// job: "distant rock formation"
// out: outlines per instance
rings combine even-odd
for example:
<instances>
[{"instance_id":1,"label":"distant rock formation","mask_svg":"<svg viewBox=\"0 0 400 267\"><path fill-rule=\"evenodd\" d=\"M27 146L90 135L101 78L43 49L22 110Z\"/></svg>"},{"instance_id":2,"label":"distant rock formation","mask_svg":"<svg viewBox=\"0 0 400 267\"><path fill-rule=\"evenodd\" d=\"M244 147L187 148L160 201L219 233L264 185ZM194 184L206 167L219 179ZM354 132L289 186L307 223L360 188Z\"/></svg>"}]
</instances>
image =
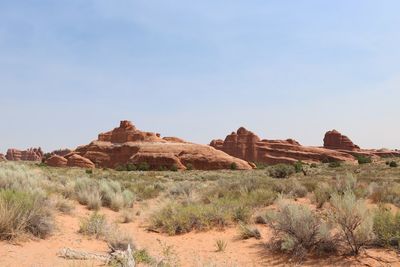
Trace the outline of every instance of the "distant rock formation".
<instances>
[{"instance_id":1,"label":"distant rock formation","mask_svg":"<svg viewBox=\"0 0 400 267\"><path fill-rule=\"evenodd\" d=\"M98 140L94 141L87 145L78 147L77 149L64 157L67 159L67 166L74 166L87 168L92 166L114 168L131 164L139 165L146 163L150 169L185 169L189 167L194 169L203 170L229 169L233 166L238 169L252 169L252 166L247 162L229 155L223 152L206 145L201 145L190 143L176 137L169 137L161 138L160 134L156 133L139 131L130 121L121 121L120 126L111 131L99 134Z\"/></svg>"},{"instance_id":2,"label":"distant rock formation","mask_svg":"<svg viewBox=\"0 0 400 267\"><path fill-rule=\"evenodd\" d=\"M236 132L233 132L223 140L219 139L211 141L210 146L234 156L250 162L270 164L286 163L290 164L300 160L306 162L318 162L345 161L353 162L355 161L354 157L346 153L317 147L308 147L300 145L298 142L292 139L282 140L261 140L257 135L241 126Z\"/></svg>"},{"instance_id":3,"label":"distant rock formation","mask_svg":"<svg viewBox=\"0 0 400 267\"><path fill-rule=\"evenodd\" d=\"M356 157L362 156L367 157L375 158L396 157L400 157L400 152L396 150L382 149L363 149L356 145L346 136L335 130L331 130L333 131L329 131L325 134L324 141L324 148L335 150L350 154Z\"/></svg>"},{"instance_id":4,"label":"distant rock formation","mask_svg":"<svg viewBox=\"0 0 400 267\"><path fill-rule=\"evenodd\" d=\"M57 149L59 150L55 150L51 152L51 155L57 155L63 157L67 155L73 151L69 149Z\"/></svg>"},{"instance_id":5,"label":"distant rock formation","mask_svg":"<svg viewBox=\"0 0 400 267\"><path fill-rule=\"evenodd\" d=\"M324 148L335 150L357 151L359 151L360 147L356 145L346 136L335 130L331 130L333 131L329 131L325 134L324 141Z\"/></svg>"},{"instance_id":6,"label":"distant rock formation","mask_svg":"<svg viewBox=\"0 0 400 267\"><path fill-rule=\"evenodd\" d=\"M10 161L41 161L41 160L43 156L43 152L40 147L38 148L30 148L26 150L10 149L9 148L6 155L6 159Z\"/></svg>"},{"instance_id":7,"label":"distant rock formation","mask_svg":"<svg viewBox=\"0 0 400 267\"><path fill-rule=\"evenodd\" d=\"M53 156L49 156L51 157L47 159L46 163L48 166L55 167L66 167L67 165L68 160L65 158L61 156L56 155L52 155Z\"/></svg>"}]
</instances>

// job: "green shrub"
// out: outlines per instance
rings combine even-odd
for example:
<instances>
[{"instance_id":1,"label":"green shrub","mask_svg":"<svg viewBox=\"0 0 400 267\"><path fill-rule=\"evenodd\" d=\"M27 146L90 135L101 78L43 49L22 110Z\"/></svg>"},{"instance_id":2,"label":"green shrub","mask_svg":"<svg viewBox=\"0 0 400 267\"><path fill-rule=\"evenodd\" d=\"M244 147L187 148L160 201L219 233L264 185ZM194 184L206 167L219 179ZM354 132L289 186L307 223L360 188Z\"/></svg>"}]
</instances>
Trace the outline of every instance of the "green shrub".
<instances>
[{"instance_id":1,"label":"green shrub","mask_svg":"<svg viewBox=\"0 0 400 267\"><path fill-rule=\"evenodd\" d=\"M390 246L394 246L398 248L400 244L400 214L398 211L394 216L391 211L381 206L375 214L373 228L375 236L375 240L376 244L382 246L386 247Z\"/></svg>"},{"instance_id":2,"label":"green shrub","mask_svg":"<svg viewBox=\"0 0 400 267\"><path fill-rule=\"evenodd\" d=\"M398 167L398 165L396 161L391 161L389 164L389 166L393 168Z\"/></svg>"},{"instance_id":3,"label":"green shrub","mask_svg":"<svg viewBox=\"0 0 400 267\"><path fill-rule=\"evenodd\" d=\"M86 169L85 172L87 174L93 174L93 169Z\"/></svg>"},{"instance_id":4,"label":"green shrub","mask_svg":"<svg viewBox=\"0 0 400 267\"><path fill-rule=\"evenodd\" d=\"M178 171L178 168L176 164L173 164L171 167L171 171L175 172Z\"/></svg>"},{"instance_id":5,"label":"green shrub","mask_svg":"<svg viewBox=\"0 0 400 267\"><path fill-rule=\"evenodd\" d=\"M15 238L24 233L29 233L37 237L44 238L51 234L54 229L54 221L48 202L42 197L40 195L28 192L19 192L11 190L0 190L0 240L10 240Z\"/></svg>"},{"instance_id":6,"label":"green shrub","mask_svg":"<svg viewBox=\"0 0 400 267\"><path fill-rule=\"evenodd\" d=\"M231 162L230 169L232 170L236 170L237 169L237 165L234 161L232 164Z\"/></svg>"},{"instance_id":7,"label":"green shrub","mask_svg":"<svg viewBox=\"0 0 400 267\"><path fill-rule=\"evenodd\" d=\"M330 217L333 223L335 223L341 231L343 240L346 242L353 254L357 255L362 247L366 245L373 237L373 218L367 208L364 201L360 200L357 200L353 192L349 190L341 194L336 193L332 194L330 202L332 208L330 213Z\"/></svg>"},{"instance_id":8,"label":"green shrub","mask_svg":"<svg viewBox=\"0 0 400 267\"><path fill-rule=\"evenodd\" d=\"M316 168L319 166L315 163L311 163L310 168Z\"/></svg>"},{"instance_id":9,"label":"green shrub","mask_svg":"<svg viewBox=\"0 0 400 267\"><path fill-rule=\"evenodd\" d=\"M369 193L369 198L375 203L391 203L397 206L398 207L400 207L400 184L390 182L392 183L385 183L379 184L375 183L371 183L369 187L370 195Z\"/></svg>"},{"instance_id":10,"label":"green shrub","mask_svg":"<svg viewBox=\"0 0 400 267\"><path fill-rule=\"evenodd\" d=\"M118 171L127 171L127 167L124 165L119 165L115 167L115 170Z\"/></svg>"},{"instance_id":11,"label":"green shrub","mask_svg":"<svg viewBox=\"0 0 400 267\"><path fill-rule=\"evenodd\" d=\"M150 169L150 165L146 162L142 162L138 164L138 170L141 171L149 171Z\"/></svg>"},{"instance_id":12,"label":"green shrub","mask_svg":"<svg viewBox=\"0 0 400 267\"><path fill-rule=\"evenodd\" d=\"M333 168L337 168L341 166L341 162L337 161L332 161L334 162L330 162L328 165L328 167Z\"/></svg>"},{"instance_id":13,"label":"green shrub","mask_svg":"<svg viewBox=\"0 0 400 267\"><path fill-rule=\"evenodd\" d=\"M110 248L111 252L120 251L126 251L128 248L129 245L133 251L134 251L136 247L133 241L132 237L125 232L123 232L117 228L112 231L108 232L105 238L108 246Z\"/></svg>"},{"instance_id":14,"label":"green shrub","mask_svg":"<svg viewBox=\"0 0 400 267\"><path fill-rule=\"evenodd\" d=\"M286 178L290 176L295 173L295 169L294 166L285 164L278 164L270 168L269 173L270 176L274 178Z\"/></svg>"},{"instance_id":15,"label":"green shrub","mask_svg":"<svg viewBox=\"0 0 400 267\"><path fill-rule=\"evenodd\" d=\"M126 170L129 171L136 171L137 170L137 166L133 164L130 163L126 165Z\"/></svg>"},{"instance_id":16,"label":"green shrub","mask_svg":"<svg viewBox=\"0 0 400 267\"><path fill-rule=\"evenodd\" d=\"M365 164L372 163L372 161L371 157L363 156L364 155L360 155L356 156L357 159L359 164L362 165L360 164Z\"/></svg>"},{"instance_id":17,"label":"green shrub","mask_svg":"<svg viewBox=\"0 0 400 267\"><path fill-rule=\"evenodd\" d=\"M194 169L193 164L189 163L186 165L186 169L189 171Z\"/></svg>"},{"instance_id":18,"label":"green shrub","mask_svg":"<svg viewBox=\"0 0 400 267\"><path fill-rule=\"evenodd\" d=\"M152 266L156 264L154 259L151 257L146 249L138 249L133 252L133 256L135 260L136 263L139 264L141 263L146 264L150 266Z\"/></svg>"},{"instance_id":19,"label":"green shrub","mask_svg":"<svg viewBox=\"0 0 400 267\"><path fill-rule=\"evenodd\" d=\"M55 206L57 209L59 211L63 213L70 214L75 207L74 207L73 203L72 203L68 200L64 198L61 197L56 200Z\"/></svg>"},{"instance_id":20,"label":"green shrub","mask_svg":"<svg viewBox=\"0 0 400 267\"><path fill-rule=\"evenodd\" d=\"M296 161L298 162L294 163L295 172L298 173L302 172L303 170L303 163L300 161Z\"/></svg>"},{"instance_id":21,"label":"green shrub","mask_svg":"<svg viewBox=\"0 0 400 267\"><path fill-rule=\"evenodd\" d=\"M303 258L307 252L317 249L335 250L335 246L330 234L330 229L327 224L322 222L321 218L307 207L302 205L290 204L282 200L277 201L278 211L270 211L267 215L267 221L274 232L274 237L272 241L272 247L280 251L290 253L295 258Z\"/></svg>"}]
</instances>

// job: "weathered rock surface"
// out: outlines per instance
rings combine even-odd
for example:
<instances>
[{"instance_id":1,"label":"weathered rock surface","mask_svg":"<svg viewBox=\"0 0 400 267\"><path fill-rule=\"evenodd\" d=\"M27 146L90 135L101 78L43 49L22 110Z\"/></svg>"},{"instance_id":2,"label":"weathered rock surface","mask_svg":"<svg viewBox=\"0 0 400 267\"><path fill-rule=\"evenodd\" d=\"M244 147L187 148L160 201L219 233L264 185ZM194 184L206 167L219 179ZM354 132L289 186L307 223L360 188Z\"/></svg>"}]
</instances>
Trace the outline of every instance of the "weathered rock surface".
<instances>
[{"instance_id":1,"label":"weathered rock surface","mask_svg":"<svg viewBox=\"0 0 400 267\"><path fill-rule=\"evenodd\" d=\"M356 145L346 136L335 130L331 130L333 131L329 131L325 134L324 141L324 148L335 150L357 151L359 151L360 147Z\"/></svg>"},{"instance_id":2,"label":"weathered rock surface","mask_svg":"<svg viewBox=\"0 0 400 267\"><path fill-rule=\"evenodd\" d=\"M70 167L77 167L90 169L95 168L95 166L93 162L88 159L77 154L74 154L67 158L67 166Z\"/></svg>"},{"instance_id":3,"label":"weathered rock surface","mask_svg":"<svg viewBox=\"0 0 400 267\"><path fill-rule=\"evenodd\" d=\"M160 134L140 131L129 121L121 121L120 126L109 132L103 133L98 136L98 140L92 142L88 145L78 147L72 154L80 156L87 159L99 167L104 167L113 168L131 163L134 164L147 163L151 169L170 168L174 166L180 169L185 169L189 164L195 169L203 170L226 169L231 168L232 162L236 164L237 169L252 169L252 166L247 162L229 155L223 152L206 145L201 145L190 143L175 137L160 138ZM65 156L68 160L68 167L70 164L71 154Z\"/></svg>"},{"instance_id":4,"label":"weathered rock surface","mask_svg":"<svg viewBox=\"0 0 400 267\"><path fill-rule=\"evenodd\" d=\"M62 156L54 155L47 159L46 163L48 166L55 167L66 167L67 165L68 160Z\"/></svg>"},{"instance_id":5,"label":"weathered rock surface","mask_svg":"<svg viewBox=\"0 0 400 267\"><path fill-rule=\"evenodd\" d=\"M324 141L324 146L325 148L339 151L350 154L357 157L359 156L370 157L373 159L376 159L388 157L400 157L400 152L395 150L383 149L363 149L356 145L346 136L335 130L331 130L333 131L329 131L325 134Z\"/></svg>"},{"instance_id":6,"label":"weathered rock surface","mask_svg":"<svg viewBox=\"0 0 400 267\"><path fill-rule=\"evenodd\" d=\"M40 147L38 148L30 148L26 150L10 149L9 148L6 155L6 159L12 161L41 161L41 160L43 156L43 152Z\"/></svg>"},{"instance_id":7,"label":"weathered rock surface","mask_svg":"<svg viewBox=\"0 0 400 267\"><path fill-rule=\"evenodd\" d=\"M72 150L68 149L57 149L59 150L55 150L50 153L53 155L57 155L63 157L72 152Z\"/></svg>"},{"instance_id":8,"label":"weathered rock surface","mask_svg":"<svg viewBox=\"0 0 400 267\"><path fill-rule=\"evenodd\" d=\"M235 132L233 132L224 139L226 140L214 140L209 144L215 148L223 151L231 155L251 162L271 164L286 163L290 164L300 160L306 162L350 161L354 162L354 157L346 153L317 147L308 147L300 145L298 142L292 139L282 140L261 140L256 134L241 127Z\"/></svg>"}]
</instances>

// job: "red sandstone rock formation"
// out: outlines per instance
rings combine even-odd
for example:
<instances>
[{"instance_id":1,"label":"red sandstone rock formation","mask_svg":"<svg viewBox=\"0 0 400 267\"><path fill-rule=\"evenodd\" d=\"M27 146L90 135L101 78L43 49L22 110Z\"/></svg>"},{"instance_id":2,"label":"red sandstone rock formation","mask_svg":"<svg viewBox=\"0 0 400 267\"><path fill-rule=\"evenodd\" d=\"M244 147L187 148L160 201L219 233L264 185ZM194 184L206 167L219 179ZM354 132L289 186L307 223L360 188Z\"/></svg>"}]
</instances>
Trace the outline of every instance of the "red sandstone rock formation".
<instances>
[{"instance_id":1,"label":"red sandstone rock formation","mask_svg":"<svg viewBox=\"0 0 400 267\"><path fill-rule=\"evenodd\" d=\"M69 157L68 156L67 165L69 167L77 167L90 169L95 168L95 166L93 162L92 162L88 159L77 154L74 154Z\"/></svg>"},{"instance_id":2,"label":"red sandstone rock formation","mask_svg":"<svg viewBox=\"0 0 400 267\"><path fill-rule=\"evenodd\" d=\"M121 121L120 126L109 132L100 134L97 140L85 146L78 147L72 154L77 154L89 160L99 167L103 167L114 168L121 165L147 163L151 169L170 168L173 166L179 169L184 169L189 165L195 169L203 170L222 169L229 169L234 162L238 169L252 169L251 165L245 161L231 156L221 151L215 149L209 146L190 143L178 138L174 137L161 138L159 134L148 132L143 132L139 130L129 121ZM71 155L66 155L67 158Z\"/></svg>"},{"instance_id":3,"label":"red sandstone rock formation","mask_svg":"<svg viewBox=\"0 0 400 267\"><path fill-rule=\"evenodd\" d=\"M325 134L324 141L324 148L336 150L356 151L360 151L360 147L356 145L346 136L335 130L331 130L333 131L329 131Z\"/></svg>"},{"instance_id":4,"label":"red sandstone rock formation","mask_svg":"<svg viewBox=\"0 0 400 267\"><path fill-rule=\"evenodd\" d=\"M335 130L331 130L333 131L329 131L325 134L324 141L324 146L325 148L339 151L350 154L354 156L361 156L370 157L374 159L389 157L400 157L400 153L399 151L384 149L362 149L358 146L353 143L348 137Z\"/></svg>"},{"instance_id":5,"label":"red sandstone rock formation","mask_svg":"<svg viewBox=\"0 0 400 267\"><path fill-rule=\"evenodd\" d=\"M322 148L301 146L298 142L292 139L284 140L261 140L258 136L242 127L225 138L225 140L213 140L210 145L231 155L245 160L253 162L270 164L287 163L293 163L300 160L306 162L337 161L347 161L354 162L354 157L346 153Z\"/></svg>"},{"instance_id":6,"label":"red sandstone rock formation","mask_svg":"<svg viewBox=\"0 0 400 267\"><path fill-rule=\"evenodd\" d=\"M6 156L6 159L12 161L21 161L19 160L26 161L41 161L42 157L43 157L43 153L40 147L38 148L31 148L23 151L15 149L8 149Z\"/></svg>"},{"instance_id":7,"label":"red sandstone rock formation","mask_svg":"<svg viewBox=\"0 0 400 267\"><path fill-rule=\"evenodd\" d=\"M51 155L57 155L63 157L72 152L72 150L68 149L60 149L56 150L52 152L51 151Z\"/></svg>"},{"instance_id":8,"label":"red sandstone rock formation","mask_svg":"<svg viewBox=\"0 0 400 267\"><path fill-rule=\"evenodd\" d=\"M48 166L55 167L66 167L67 165L68 160L62 156L54 155L47 159L46 163Z\"/></svg>"}]
</instances>

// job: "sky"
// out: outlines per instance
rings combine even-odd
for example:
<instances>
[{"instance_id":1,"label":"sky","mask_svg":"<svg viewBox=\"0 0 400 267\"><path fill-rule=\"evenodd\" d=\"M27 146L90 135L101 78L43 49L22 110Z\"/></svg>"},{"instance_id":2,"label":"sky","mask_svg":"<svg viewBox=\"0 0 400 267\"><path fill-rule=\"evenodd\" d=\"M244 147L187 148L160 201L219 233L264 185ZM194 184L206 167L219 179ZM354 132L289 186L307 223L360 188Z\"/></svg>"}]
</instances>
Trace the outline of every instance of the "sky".
<instances>
[{"instance_id":1,"label":"sky","mask_svg":"<svg viewBox=\"0 0 400 267\"><path fill-rule=\"evenodd\" d=\"M336 129L349 136L356 144L366 148L400 148L400 126L398 119L400 112L400 15L400 2L396 0L341 0L331 1L309 0L204 0L200 1L164 0L0 0L0 153L11 147L22 149L39 145L47 151L59 148L73 148L96 139L98 133L110 130L119 125L120 120L131 120L139 129L160 133L164 136L177 136L196 143L207 144L213 139L221 138L243 125L265 139L280 139L293 138L305 145L321 146L325 131Z\"/></svg>"}]
</instances>

